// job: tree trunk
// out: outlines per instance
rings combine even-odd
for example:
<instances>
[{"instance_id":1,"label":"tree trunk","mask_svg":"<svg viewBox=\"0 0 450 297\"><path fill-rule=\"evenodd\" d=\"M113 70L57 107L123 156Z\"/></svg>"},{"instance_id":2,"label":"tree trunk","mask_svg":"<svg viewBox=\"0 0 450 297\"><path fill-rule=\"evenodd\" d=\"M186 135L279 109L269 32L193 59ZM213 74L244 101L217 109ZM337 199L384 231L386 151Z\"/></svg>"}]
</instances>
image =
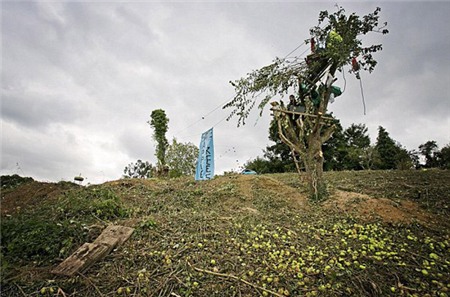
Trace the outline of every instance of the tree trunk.
<instances>
[{"instance_id":1,"label":"tree trunk","mask_svg":"<svg viewBox=\"0 0 450 297\"><path fill-rule=\"evenodd\" d=\"M320 135L316 135L312 134L308 142L309 143L305 161L304 162L307 175L311 199L316 201L323 199L326 194L325 189L326 191L325 183L323 179L323 164L324 160L321 146L322 146Z\"/></svg>"}]
</instances>

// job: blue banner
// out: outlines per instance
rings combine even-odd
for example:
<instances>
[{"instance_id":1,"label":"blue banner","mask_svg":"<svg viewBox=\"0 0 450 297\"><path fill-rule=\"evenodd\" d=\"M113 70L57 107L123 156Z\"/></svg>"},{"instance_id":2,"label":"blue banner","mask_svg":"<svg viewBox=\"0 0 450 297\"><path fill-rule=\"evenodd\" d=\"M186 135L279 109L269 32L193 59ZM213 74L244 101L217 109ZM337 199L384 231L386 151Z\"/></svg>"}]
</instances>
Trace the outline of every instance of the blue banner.
<instances>
[{"instance_id":1,"label":"blue banner","mask_svg":"<svg viewBox=\"0 0 450 297\"><path fill-rule=\"evenodd\" d=\"M214 155L213 132L213 128L209 129L209 130L202 134L201 139L199 150L199 155L196 169L195 180L206 180L210 179L214 177Z\"/></svg>"}]
</instances>

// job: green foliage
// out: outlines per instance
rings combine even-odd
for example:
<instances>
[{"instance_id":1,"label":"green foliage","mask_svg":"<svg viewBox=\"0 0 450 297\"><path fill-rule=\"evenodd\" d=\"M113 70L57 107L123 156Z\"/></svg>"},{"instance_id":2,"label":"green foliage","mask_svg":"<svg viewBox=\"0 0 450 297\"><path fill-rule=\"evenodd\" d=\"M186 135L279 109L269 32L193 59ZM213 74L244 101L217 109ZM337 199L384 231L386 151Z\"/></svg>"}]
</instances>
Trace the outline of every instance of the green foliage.
<instances>
[{"instance_id":1,"label":"green foliage","mask_svg":"<svg viewBox=\"0 0 450 297\"><path fill-rule=\"evenodd\" d=\"M422 144L417 148L419 148L419 152L425 159L425 165L420 165L417 167L450 169L450 144L446 144L440 151L436 141L427 141L426 143Z\"/></svg>"},{"instance_id":2,"label":"green foliage","mask_svg":"<svg viewBox=\"0 0 450 297\"><path fill-rule=\"evenodd\" d=\"M450 169L450 144L445 145L438 154L439 166L443 169Z\"/></svg>"},{"instance_id":3,"label":"green foliage","mask_svg":"<svg viewBox=\"0 0 450 297\"><path fill-rule=\"evenodd\" d=\"M273 118L270 123L269 130L269 134L268 139L276 143L271 146L267 146L264 153L264 157L273 163L273 167L269 168L271 173L280 172L293 172L296 170L296 166L295 166L291 148L287 144L283 143L279 135L278 126L277 121Z\"/></svg>"},{"instance_id":4,"label":"green foliage","mask_svg":"<svg viewBox=\"0 0 450 297\"><path fill-rule=\"evenodd\" d=\"M361 57L359 62L361 69L371 72L373 71L377 63L372 54L378 51L382 50L382 45L372 45L368 47L363 46L360 36L372 32L378 32L384 34L390 32L385 28L387 25L386 21L382 26L379 26L379 13L381 10L378 6L374 12L361 17L352 12L349 16L345 15L345 10L339 6L337 12L331 14L327 11L321 11L319 15L319 24L310 29L311 36L313 36L317 39L319 44L324 44L324 54L335 62L338 69L345 65L350 64L353 57ZM333 41L333 33L340 37L339 42Z\"/></svg>"},{"instance_id":5,"label":"green foliage","mask_svg":"<svg viewBox=\"0 0 450 297\"><path fill-rule=\"evenodd\" d=\"M128 164L124 169L124 177L127 178L148 178L152 177L152 173L154 169L152 164L147 161L145 161L137 160L137 162Z\"/></svg>"},{"instance_id":6,"label":"green foliage","mask_svg":"<svg viewBox=\"0 0 450 297\"><path fill-rule=\"evenodd\" d=\"M31 182L34 180L30 177L22 177L16 174L12 175L3 175L0 177L1 187L2 190L11 189L15 188L25 183Z\"/></svg>"},{"instance_id":7,"label":"green foliage","mask_svg":"<svg viewBox=\"0 0 450 297\"><path fill-rule=\"evenodd\" d=\"M151 116L151 120L148 122L154 130L153 137L157 143L156 150L156 155L158 162L158 166L161 170L166 164L165 157L168 144L167 139L165 135L168 129L168 124L169 120L166 115L165 111L161 109L157 109L152 111Z\"/></svg>"},{"instance_id":8,"label":"green foliage","mask_svg":"<svg viewBox=\"0 0 450 297\"><path fill-rule=\"evenodd\" d=\"M332 85L336 71L342 71L344 66L351 65L358 79L360 69L372 72L376 64L372 54L383 49L381 45L363 46L361 36L373 31L385 34L389 31L378 26L380 7L370 14L360 17L353 13L346 17L345 10L340 6L333 15L323 10L319 15L319 24L310 30L312 40L317 40L318 48L313 47L312 53L307 57L304 63L300 56L289 60L276 58L273 63L250 73L245 77L230 83L235 89L236 96L222 108L232 108L228 120L235 116L239 117L237 125L245 124L245 120L259 99L258 109L262 112L269 101L276 96L283 96L293 89L298 91L298 99L307 113L316 117L301 116L296 119L287 114L283 102L272 102L274 114L282 141L288 145L292 151L299 155L305 169L309 176L310 190L314 191L313 196L317 197L325 186L322 177L324 160L322 150L322 146L331 136L335 128L333 121L327 123L322 120L322 116L327 114L328 104L334 89ZM357 58L361 54L359 66L353 65ZM327 72L326 82L321 80ZM352 154L359 155L359 151Z\"/></svg>"},{"instance_id":9,"label":"green foliage","mask_svg":"<svg viewBox=\"0 0 450 297\"><path fill-rule=\"evenodd\" d=\"M396 143L397 148L396 161L395 166L396 164L395 169L402 170L407 170L415 168L414 166L414 162L412 154L403 147L402 147L400 143Z\"/></svg>"},{"instance_id":10,"label":"green foliage","mask_svg":"<svg viewBox=\"0 0 450 297\"><path fill-rule=\"evenodd\" d=\"M395 168L397 149L395 142L389 135L385 128L380 126L378 129L378 135L376 145L375 147L378 154L378 161L376 167L380 169L393 169Z\"/></svg>"},{"instance_id":11,"label":"green foliage","mask_svg":"<svg viewBox=\"0 0 450 297\"><path fill-rule=\"evenodd\" d=\"M290 172L296 171L294 165L291 160L289 163L278 158L273 156L269 156L269 160L258 156L254 159L249 160L242 166L247 169L253 170L259 174L275 173ZM265 157L268 156L266 152Z\"/></svg>"},{"instance_id":12,"label":"green foliage","mask_svg":"<svg viewBox=\"0 0 450 297\"><path fill-rule=\"evenodd\" d=\"M41 263L44 261L53 261L60 257L66 257L71 250L74 242L79 244L87 235L86 230L79 222L66 220L56 222L40 216L35 217L29 216L19 216L2 219L1 227L2 247L1 251L5 258L12 261L23 260L36 260Z\"/></svg>"},{"instance_id":13,"label":"green foliage","mask_svg":"<svg viewBox=\"0 0 450 297\"><path fill-rule=\"evenodd\" d=\"M436 142L437 141L428 141L425 143L420 145L419 148L420 153L425 157L425 163L424 167L428 168L437 167L438 165L438 157L439 153L438 146Z\"/></svg>"},{"instance_id":14,"label":"green foliage","mask_svg":"<svg viewBox=\"0 0 450 297\"><path fill-rule=\"evenodd\" d=\"M169 177L179 177L183 175L195 175L197 157L198 159L199 150L197 146L191 143L182 143L178 142L174 137L172 141L168 148L166 156L167 164L169 167Z\"/></svg>"},{"instance_id":15,"label":"green foliage","mask_svg":"<svg viewBox=\"0 0 450 297\"><path fill-rule=\"evenodd\" d=\"M382 126L376 145L370 145L370 139L367 127L363 124L353 124L344 130L338 121L335 131L330 139L323 144L322 148L324 156L324 171L337 170L356 170L379 169L398 169L403 170L417 168L419 167L417 152L412 151L407 151L402 145L391 138L386 130ZM295 167L289 147L279 140L277 129L273 129L272 121L269 135L269 139L275 142L275 145L267 146L263 157L257 157L248 161L243 167L254 170L260 173L274 173L291 172L295 171ZM430 158L435 166L433 167L449 168L450 153L450 145L448 145L439 151L436 146Z\"/></svg>"},{"instance_id":16,"label":"green foliage","mask_svg":"<svg viewBox=\"0 0 450 297\"><path fill-rule=\"evenodd\" d=\"M128 210L123 205L119 197L111 189L100 187L84 188L77 191L72 191L66 194L59 205L58 210L61 216L68 218L85 217L90 216L104 220L119 218L123 218L128 216Z\"/></svg>"},{"instance_id":17,"label":"green foliage","mask_svg":"<svg viewBox=\"0 0 450 297\"><path fill-rule=\"evenodd\" d=\"M19 263L23 261L33 261L39 265L47 265L68 256L92 235L90 226L95 222L128 217L130 213L112 189L97 186L88 188L80 187L70 189L55 200L45 200L34 207L25 209L19 213L1 218L1 237L2 243L0 252L2 256L2 263ZM2 264L2 273L9 274L11 266Z\"/></svg>"},{"instance_id":18,"label":"green foliage","mask_svg":"<svg viewBox=\"0 0 450 297\"><path fill-rule=\"evenodd\" d=\"M344 131L344 136L346 141L349 146L360 148L366 148L370 146L370 139L368 133L367 135L368 129L364 124L352 124L351 126Z\"/></svg>"},{"instance_id":19,"label":"green foliage","mask_svg":"<svg viewBox=\"0 0 450 297\"><path fill-rule=\"evenodd\" d=\"M343 128L339 120L336 120L335 127L334 131L332 135L328 140L323 143L322 148L323 153L324 157L324 171L335 170L343 170L342 160L345 155L345 142L343 132Z\"/></svg>"},{"instance_id":20,"label":"green foliage","mask_svg":"<svg viewBox=\"0 0 450 297\"><path fill-rule=\"evenodd\" d=\"M411 158L411 154L398 143L395 142L389 135L385 128L380 126L378 130L378 134L377 141L375 146L376 154L376 159L374 163L375 169L411 169L413 166L413 159Z\"/></svg>"},{"instance_id":21,"label":"green foliage","mask_svg":"<svg viewBox=\"0 0 450 297\"><path fill-rule=\"evenodd\" d=\"M363 124L353 124L344 131L338 120L335 131L331 137L323 144L322 148L324 156L324 170L359 170L372 168L374 148L370 146L370 139L367 127ZM267 147L264 155L265 159L259 157L248 162L245 167L256 171L260 173L290 172L295 171L295 166L293 162L292 153L289 147L281 141L278 134L278 130L276 126L276 121L272 120L269 132L269 139L275 142L275 144Z\"/></svg>"},{"instance_id":22,"label":"green foliage","mask_svg":"<svg viewBox=\"0 0 450 297\"><path fill-rule=\"evenodd\" d=\"M2 258L2 264L12 271L5 279L12 279L6 284L2 282L2 296L54 296L59 289L67 296L164 296L171 295L190 296L258 296L269 290L281 296L420 296L445 296L450 272L448 202L450 187L448 183L450 172L445 170L390 171L346 171L325 173L331 189L367 194L376 205L366 209L367 203L346 200L340 195L328 203L309 203L302 198L306 190L296 174L281 174L250 176L220 176L210 181L199 183L188 177L174 180L122 181L104 184L100 188L110 187L130 207L141 207L127 223L136 230L127 242L81 275L73 277L52 277L47 271L62 260L62 253L52 262L45 262L39 256L29 260L18 253L16 258ZM419 219L424 210L407 212L418 219L417 223L408 216L406 222L384 222L376 216L378 207L389 206L394 215L383 214L395 219L395 213L405 209L400 202L411 199L442 214ZM65 197L53 202L53 214L39 203L33 210L34 217L41 213L42 222L63 223L57 208ZM90 214L72 219L81 223L67 223L85 230L97 222ZM96 238L84 231L82 236L73 235L72 244L64 244L71 252L79 247L80 238ZM343 202L344 210L334 206L334 202ZM61 234L61 241L70 240L67 234ZM345 201L359 207L344 206ZM417 190L422 190L422 195L417 199ZM38 292L43 288L47 289L46 293ZM48 291L53 286L53 295Z\"/></svg>"},{"instance_id":23,"label":"green foliage","mask_svg":"<svg viewBox=\"0 0 450 297\"><path fill-rule=\"evenodd\" d=\"M346 155L343 160L343 168L346 170L354 170L369 169L365 165L371 162L366 159L370 155L366 153L370 148L370 140L367 127L363 124L353 124L344 131L344 139L346 147Z\"/></svg>"},{"instance_id":24,"label":"green foliage","mask_svg":"<svg viewBox=\"0 0 450 297\"><path fill-rule=\"evenodd\" d=\"M256 70L248 74L246 78L242 78L230 83L235 89L236 94L232 101L226 104L223 108L233 108L227 120L231 119L235 114L238 118L238 126L245 124L245 120L248 116L250 112L255 106L259 96L265 94L264 98L260 102L258 106L262 114L264 108L269 101L269 100L278 95L282 97L287 94L289 88L298 86L297 67L291 67L290 63L289 63L282 59L276 58L273 63L258 70Z\"/></svg>"},{"instance_id":25,"label":"green foliage","mask_svg":"<svg viewBox=\"0 0 450 297\"><path fill-rule=\"evenodd\" d=\"M295 165L293 161L291 149L286 144L282 142L278 134L277 123L275 119L272 119L269 129L269 140L276 142L272 145L266 147L263 158L258 156L254 159L249 160L245 163L243 167L249 169L253 170L261 174L270 173L293 172L296 170Z\"/></svg>"},{"instance_id":26,"label":"green foliage","mask_svg":"<svg viewBox=\"0 0 450 297\"><path fill-rule=\"evenodd\" d=\"M360 57L361 70L373 71L376 64L372 54L383 49L381 45L363 46L361 36L373 32L387 34L388 30L384 29L387 24L379 25L379 17L380 7L370 14L360 17L353 13L347 17L343 8L339 6L337 11L331 14L326 11L319 12L319 25L310 29L311 36L324 46L324 50L321 55L328 62L333 65L333 72L347 65L351 65L352 58ZM247 74L247 76L229 83L234 87L236 96L222 108L232 108L229 119L236 115L238 119L238 126L243 125L251 110L257 105L261 113L268 102L274 97L287 95L290 89L299 89L301 81L305 81L311 73L308 65L299 56L289 60L277 58L270 64ZM329 37L337 34L339 42ZM322 112L326 113L326 106Z\"/></svg>"}]
</instances>

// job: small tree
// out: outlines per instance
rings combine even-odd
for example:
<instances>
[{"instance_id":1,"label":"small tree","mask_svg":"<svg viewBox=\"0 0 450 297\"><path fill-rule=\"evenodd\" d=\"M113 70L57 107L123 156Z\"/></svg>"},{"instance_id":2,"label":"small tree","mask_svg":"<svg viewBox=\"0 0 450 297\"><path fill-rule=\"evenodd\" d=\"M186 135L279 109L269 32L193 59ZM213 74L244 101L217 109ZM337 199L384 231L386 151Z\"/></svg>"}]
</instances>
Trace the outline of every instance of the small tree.
<instances>
[{"instance_id":1,"label":"small tree","mask_svg":"<svg viewBox=\"0 0 450 297\"><path fill-rule=\"evenodd\" d=\"M398 149L396 143L390 136L386 129L379 125L378 132L377 140L376 142L375 149L377 152L378 160L376 163L376 168L384 170L387 169L395 169L397 160Z\"/></svg>"},{"instance_id":2,"label":"small tree","mask_svg":"<svg viewBox=\"0 0 450 297\"><path fill-rule=\"evenodd\" d=\"M425 167L430 168L434 167L438 167L438 160L439 150L436 141L428 141L424 144L422 144L418 147L420 152L425 158Z\"/></svg>"},{"instance_id":3,"label":"small tree","mask_svg":"<svg viewBox=\"0 0 450 297\"><path fill-rule=\"evenodd\" d=\"M153 165L147 161L144 162L140 160L137 160L137 162L128 164L124 169L124 177L127 178L150 178L152 175L153 169Z\"/></svg>"},{"instance_id":4,"label":"small tree","mask_svg":"<svg viewBox=\"0 0 450 297\"><path fill-rule=\"evenodd\" d=\"M442 148L438 154L438 157L439 167L443 169L450 169L450 144L448 144Z\"/></svg>"},{"instance_id":5,"label":"small tree","mask_svg":"<svg viewBox=\"0 0 450 297\"><path fill-rule=\"evenodd\" d=\"M380 169L384 170L391 169L399 169L401 170L414 168L414 161L413 152L409 152L398 142L391 138L389 134L386 129L380 126L378 129L378 135L376 144L374 148L376 152L376 160L374 165L375 169Z\"/></svg>"},{"instance_id":6,"label":"small tree","mask_svg":"<svg viewBox=\"0 0 450 297\"><path fill-rule=\"evenodd\" d=\"M343 8L339 7L336 13L330 14L326 11L320 12L318 25L310 29L312 39L305 41L311 44L312 54L308 56L305 63L298 57L291 59L282 59L276 58L273 63L258 70L251 72L247 77L230 83L235 87L236 96L223 108L233 108L228 119L234 116L238 116L238 125L245 124L245 120L258 101L260 94L266 94L263 98L259 100L258 108L262 111L269 101L276 96L286 96L292 89L297 90L297 98L302 107L302 112L296 114L285 107L283 103L273 103L274 116L277 122L280 137L300 158L308 175L311 197L316 200L326 195L326 188L323 179L323 168L324 158L321 145L332 136L335 128L332 118L326 116L328 104L333 97L339 95L340 90L332 85L337 71L342 71L344 66L351 65L351 71L359 79L361 70L372 71L377 63L372 54L382 49L382 45L372 45L364 48L360 36L370 32L389 33L384 27L379 27L379 16L380 8L369 14L361 17L353 13L347 17Z\"/></svg>"},{"instance_id":7,"label":"small tree","mask_svg":"<svg viewBox=\"0 0 450 297\"><path fill-rule=\"evenodd\" d=\"M353 124L344 131L344 137L346 144L346 151L347 153L344 159L345 166L344 168L348 170L353 170L370 169L366 167L368 163L366 159L370 158L370 138L368 134L367 135L368 129L364 124Z\"/></svg>"},{"instance_id":8,"label":"small tree","mask_svg":"<svg viewBox=\"0 0 450 297\"><path fill-rule=\"evenodd\" d=\"M196 162L199 154L199 150L197 146L192 143L182 143L178 142L174 137L170 145L169 145L166 156L167 164L169 167L169 177L178 177L184 175L194 175L196 168Z\"/></svg>"},{"instance_id":9,"label":"small tree","mask_svg":"<svg viewBox=\"0 0 450 297\"><path fill-rule=\"evenodd\" d=\"M343 161L346 156L347 152L347 146L345 140L342 126L338 120L333 124L336 126L332 135L327 141L323 143L322 147L324 158L324 171L335 170L341 170L345 169Z\"/></svg>"},{"instance_id":10,"label":"small tree","mask_svg":"<svg viewBox=\"0 0 450 297\"><path fill-rule=\"evenodd\" d=\"M169 120L166 115L165 111L161 109L157 109L152 111L151 116L151 120L147 123L154 129L153 138L157 143L155 155L156 155L158 162L157 167L158 171L162 173L166 165L166 159L165 161L166 151L168 146L168 142L166 137L166 133L168 129L168 124Z\"/></svg>"}]
</instances>

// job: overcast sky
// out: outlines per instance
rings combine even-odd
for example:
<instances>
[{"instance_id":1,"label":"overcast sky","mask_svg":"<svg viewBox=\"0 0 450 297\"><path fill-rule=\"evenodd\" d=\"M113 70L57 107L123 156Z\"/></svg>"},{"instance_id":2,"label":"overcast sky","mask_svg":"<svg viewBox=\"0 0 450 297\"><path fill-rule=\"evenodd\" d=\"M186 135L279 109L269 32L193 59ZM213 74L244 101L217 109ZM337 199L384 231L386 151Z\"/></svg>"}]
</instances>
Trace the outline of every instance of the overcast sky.
<instances>
[{"instance_id":1,"label":"overcast sky","mask_svg":"<svg viewBox=\"0 0 450 297\"><path fill-rule=\"evenodd\" d=\"M254 110L245 126L237 128L235 118L228 123L225 119L230 111L219 108L232 98L234 89L229 82L270 63L276 57L283 58L309 38L309 28L317 24L317 17L321 10L335 11L335 2L249 2L170 2L126 1L14 2L2 1L2 46L1 115L1 174L20 174L44 181L71 180L80 173L92 184L120 178L126 165L139 159L156 163L155 144L148 121L152 110L164 109L170 121L167 138L199 145L201 133L214 126L216 173L236 169L250 159L262 154L262 150L271 142L267 139L270 114L267 109L260 119L258 110ZM348 74L344 78L338 73L336 85L346 90L329 108L345 128L354 123L365 123L374 144L378 126L386 128L392 138L411 151L429 140L436 140L440 148L450 142L450 35L450 2L356 2L338 2L350 13L366 14L381 6L381 21L387 21L390 35L373 34L367 41L383 44L383 51L374 55L379 62L373 74L362 73L366 111L365 115L358 81ZM293 55L301 55L309 47L303 44Z\"/></svg>"}]
</instances>

